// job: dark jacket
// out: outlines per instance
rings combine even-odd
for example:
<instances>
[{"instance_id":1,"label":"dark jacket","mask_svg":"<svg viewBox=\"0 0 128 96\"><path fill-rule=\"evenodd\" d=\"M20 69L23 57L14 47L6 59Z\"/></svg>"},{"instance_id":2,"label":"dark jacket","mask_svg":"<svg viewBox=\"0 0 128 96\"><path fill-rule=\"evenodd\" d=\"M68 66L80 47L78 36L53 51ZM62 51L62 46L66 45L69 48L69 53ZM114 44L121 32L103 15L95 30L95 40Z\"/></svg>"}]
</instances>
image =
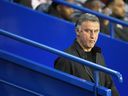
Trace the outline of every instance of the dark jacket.
<instances>
[{"instance_id":1,"label":"dark jacket","mask_svg":"<svg viewBox=\"0 0 128 96\"><path fill-rule=\"evenodd\" d=\"M56 59L54 67L57 69L62 71L73 75L86 80L94 82L94 80L92 70L94 69L90 69L90 68L76 62L60 57ZM100 74L99 78L100 82L99 81L100 85L101 85L108 88L112 89L112 93L113 95L111 96L119 96L115 86L114 85L112 81L111 77L106 74L105 74L102 72L100 72ZM73 45L65 51L68 53L76 56L77 56L81 58L86 59L86 56L84 51L77 42L76 40ZM92 50L93 56L95 56L96 60L95 59L95 63L99 64L103 66L105 66L104 60L102 55L101 52L100 48L96 47L95 46Z\"/></svg>"}]
</instances>

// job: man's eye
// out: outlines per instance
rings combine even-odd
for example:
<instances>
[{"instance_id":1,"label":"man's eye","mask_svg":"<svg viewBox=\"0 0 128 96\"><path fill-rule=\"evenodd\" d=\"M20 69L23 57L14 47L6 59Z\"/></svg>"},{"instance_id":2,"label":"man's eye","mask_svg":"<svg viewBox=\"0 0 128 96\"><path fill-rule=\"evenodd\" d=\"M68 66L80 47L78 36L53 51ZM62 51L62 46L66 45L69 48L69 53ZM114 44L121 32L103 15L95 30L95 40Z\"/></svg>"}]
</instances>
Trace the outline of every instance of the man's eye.
<instances>
[{"instance_id":1,"label":"man's eye","mask_svg":"<svg viewBox=\"0 0 128 96\"><path fill-rule=\"evenodd\" d=\"M97 33L100 31L98 30L93 31L96 33Z\"/></svg>"},{"instance_id":2,"label":"man's eye","mask_svg":"<svg viewBox=\"0 0 128 96\"><path fill-rule=\"evenodd\" d=\"M90 32L92 30L86 29L83 30L86 32Z\"/></svg>"}]
</instances>

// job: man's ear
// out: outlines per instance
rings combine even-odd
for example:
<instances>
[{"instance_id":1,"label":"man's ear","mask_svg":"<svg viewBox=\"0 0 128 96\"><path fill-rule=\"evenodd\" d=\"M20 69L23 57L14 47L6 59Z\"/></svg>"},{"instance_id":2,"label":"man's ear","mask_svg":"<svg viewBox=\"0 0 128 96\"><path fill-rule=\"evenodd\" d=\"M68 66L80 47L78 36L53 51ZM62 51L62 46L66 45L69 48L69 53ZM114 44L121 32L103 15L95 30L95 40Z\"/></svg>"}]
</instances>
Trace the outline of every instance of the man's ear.
<instances>
[{"instance_id":1,"label":"man's ear","mask_svg":"<svg viewBox=\"0 0 128 96\"><path fill-rule=\"evenodd\" d=\"M79 36L80 30L80 28L76 28L76 35Z\"/></svg>"}]
</instances>

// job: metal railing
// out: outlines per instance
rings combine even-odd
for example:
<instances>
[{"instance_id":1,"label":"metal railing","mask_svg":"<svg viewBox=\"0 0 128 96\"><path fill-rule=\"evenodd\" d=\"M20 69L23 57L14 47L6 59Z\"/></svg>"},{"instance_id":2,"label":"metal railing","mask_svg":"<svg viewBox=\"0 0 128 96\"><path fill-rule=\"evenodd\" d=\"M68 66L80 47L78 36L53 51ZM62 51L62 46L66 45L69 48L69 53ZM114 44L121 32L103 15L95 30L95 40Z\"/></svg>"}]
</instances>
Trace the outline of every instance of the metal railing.
<instances>
[{"instance_id":1,"label":"metal railing","mask_svg":"<svg viewBox=\"0 0 128 96\"><path fill-rule=\"evenodd\" d=\"M120 24L124 26L127 26L128 28L128 23L124 21L117 19L116 18L105 15L105 14L94 11L93 11L90 9L83 7L78 6L74 4L67 2L63 0L52 0L55 2L59 4L62 4L73 8L81 11L84 12L90 13L102 18L110 21L110 27L109 28L111 33L111 37L114 38L115 30L114 32L114 27L112 23L115 23Z\"/></svg>"},{"instance_id":2,"label":"metal railing","mask_svg":"<svg viewBox=\"0 0 128 96\"><path fill-rule=\"evenodd\" d=\"M2 35L13 39L18 41L29 45L32 46L39 48L52 53L66 58L74 61L87 66L95 69L94 73L94 77L96 82L95 83L95 95L97 94L96 91L98 85L99 87L98 81L99 83L99 71L102 71L109 74L116 76L120 82L123 82L123 78L121 74L120 73L120 72L113 70L103 66L99 65L95 63L93 63L91 62L80 58L69 54L64 52L48 46L42 44L26 38L10 33L4 30L0 29L0 35Z\"/></svg>"}]
</instances>

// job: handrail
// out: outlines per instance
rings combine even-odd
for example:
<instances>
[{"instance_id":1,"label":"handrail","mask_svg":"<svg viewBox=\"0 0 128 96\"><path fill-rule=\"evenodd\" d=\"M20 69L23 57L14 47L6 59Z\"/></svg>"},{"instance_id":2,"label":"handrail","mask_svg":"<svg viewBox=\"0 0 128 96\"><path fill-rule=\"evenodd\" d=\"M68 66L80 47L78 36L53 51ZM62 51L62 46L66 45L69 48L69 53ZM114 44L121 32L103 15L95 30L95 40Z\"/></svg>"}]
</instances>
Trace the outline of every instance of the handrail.
<instances>
[{"instance_id":1,"label":"handrail","mask_svg":"<svg viewBox=\"0 0 128 96\"><path fill-rule=\"evenodd\" d=\"M81 7L71 3L69 3L63 0L54 0L52 1L56 2L60 4L63 4L70 7L77 9L81 11L86 12L93 14L94 14L99 17L106 19L115 23L117 23L128 27L128 23L124 21L117 19L113 17L108 16L101 13L95 12L97 11L92 11L92 10L87 8Z\"/></svg>"},{"instance_id":2,"label":"handrail","mask_svg":"<svg viewBox=\"0 0 128 96\"><path fill-rule=\"evenodd\" d=\"M2 35L13 39L19 41L23 43L25 43L29 45L34 46L41 49L45 50L57 55L64 57L68 59L70 59L81 64L88 66L92 68L93 68L98 71L102 71L112 75L115 75L121 83L122 81L123 83L123 78L121 74L119 73L121 72L116 71L100 65L96 64L86 60L80 58L69 54L64 52L48 46L42 44L29 39L25 38L21 36L15 35L17 34L10 33L4 30L0 29L0 35Z\"/></svg>"}]
</instances>

